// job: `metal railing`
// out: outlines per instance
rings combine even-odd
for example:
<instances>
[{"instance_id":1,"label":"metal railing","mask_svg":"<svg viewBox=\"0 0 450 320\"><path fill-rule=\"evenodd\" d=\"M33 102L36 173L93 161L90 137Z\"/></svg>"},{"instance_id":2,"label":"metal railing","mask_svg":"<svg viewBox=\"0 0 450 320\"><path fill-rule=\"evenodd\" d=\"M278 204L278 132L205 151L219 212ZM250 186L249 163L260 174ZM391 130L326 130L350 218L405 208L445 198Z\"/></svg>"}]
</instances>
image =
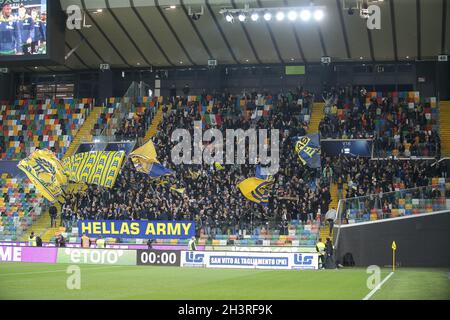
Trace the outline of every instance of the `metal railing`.
<instances>
[{"instance_id":1,"label":"metal railing","mask_svg":"<svg viewBox=\"0 0 450 320\"><path fill-rule=\"evenodd\" d=\"M450 188L448 183L445 183L445 179L441 178L438 184L423 187L399 190L391 192L368 195L368 196L349 198L340 200L338 206L336 222L336 226L338 227L337 234L334 240L337 248L340 232L340 226L344 224L355 224L363 222L381 220L411 215L428 213L450 209Z\"/></svg>"}]
</instances>

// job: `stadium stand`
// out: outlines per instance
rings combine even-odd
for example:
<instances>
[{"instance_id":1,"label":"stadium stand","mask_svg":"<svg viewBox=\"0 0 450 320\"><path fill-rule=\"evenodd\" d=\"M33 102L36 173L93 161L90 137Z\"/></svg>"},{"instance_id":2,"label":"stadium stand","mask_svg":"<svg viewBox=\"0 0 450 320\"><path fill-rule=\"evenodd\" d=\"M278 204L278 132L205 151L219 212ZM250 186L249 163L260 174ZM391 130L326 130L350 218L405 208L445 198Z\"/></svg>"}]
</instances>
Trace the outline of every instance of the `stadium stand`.
<instances>
[{"instance_id":1,"label":"stadium stand","mask_svg":"<svg viewBox=\"0 0 450 320\"><path fill-rule=\"evenodd\" d=\"M325 117L319 125L322 138L347 139L357 139L374 138L375 144L374 157L386 158L391 156L400 157L408 157L413 156L430 157L439 156L440 152L439 126L439 111L437 105L436 98L426 98L421 102L419 92L366 92L362 89L360 93L356 90L352 94L342 89L326 93Z\"/></svg>"},{"instance_id":2,"label":"stadium stand","mask_svg":"<svg viewBox=\"0 0 450 320\"><path fill-rule=\"evenodd\" d=\"M41 214L45 203L44 199L37 194L34 186L28 179L18 178L12 178L7 174L3 174L0 179L0 183L2 187L0 190L0 240L14 241L20 238L21 234L30 228L34 222L38 219Z\"/></svg>"},{"instance_id":3,"label":"stadium stand","mask_svg":"<svg viewBox=\"0 0 450 320\"><path fill-rule=\"evenodd\" d=\"M101 220L106 219L195 220L198 226L199 245L226 245L232 243L242 245L301 246L313 246L319 235L324 238L329 235L322 219L329 208L337 209L338 180L343 187L342 196L348 198L365 196L382 192L397 194L399 190L444 183L443 174L445 167L440 165L431 166L432 161L373 160L342 157L336 158L322 157L322 168L331 168L331 178L324 172L302 167L295 158L290 138L323 129L322 117L328 117L332 108L328 111L327 103L313 103L313 96L306 91L286 94L251 93L240 99L230 95L211 95L163 98L141 98L137 100L126 98L110 98L86 126L90 133L87 138L107 136L116 140L143 138L152 138L156 146L159 160L166 166L177 172L176 177L157 181L150 181L147 176L136 172L131 162L127 162L120 173L114 188L109 190L94 186L68 197L73 213L63 217L63 229L55 228L45 234L45 241L54 241L53 234L63 232L70 240L79 241L76 231L71 230L79 219ZM172 133L176 128L194 129L194 121L202 121L204 129L215 127L222 131L231 128L272 128L280 129L283 146L281 153L281 169L277 177L278 184L272 192L272 199L267 208L246 201L236 188L236 184L244 178L253 175L254 166L245 165L241 167L228 166L222 171L210 166L198 166L190 168L171 164L170 153L173 143L169 140ZM357 222L425 212L445 207L445 195L437 198L418 198L408 193L386 199L389 212L385 208L384 200L380 204L348 202L341 210L345 210L345 222ZM186 244L185 240L168 240L158 239L155 243L168 244ZM175 193L174 188L185 188L186 194ZM140 243L133 239L120 239L125 243ZM431 120L437 121L438 113L434 112Z\"/></svg>"},{"instance_id":4,"label":"stadium stand","mask_svg":"<svg viewBox=\"0 0 450 320\"><path fill-rule=\"evenodd\" d=\"M92 107L92 99L85 99L79 100L70 99L66 100L48 100L44 101L26 100L15 101L14 105L1 105L0 123L0 158L3 160L19 160L24 158L33 152L37 148L43 149L47 148L53 150L60 159L65 154L73 139Z\"/></svg>"}]
</instances>

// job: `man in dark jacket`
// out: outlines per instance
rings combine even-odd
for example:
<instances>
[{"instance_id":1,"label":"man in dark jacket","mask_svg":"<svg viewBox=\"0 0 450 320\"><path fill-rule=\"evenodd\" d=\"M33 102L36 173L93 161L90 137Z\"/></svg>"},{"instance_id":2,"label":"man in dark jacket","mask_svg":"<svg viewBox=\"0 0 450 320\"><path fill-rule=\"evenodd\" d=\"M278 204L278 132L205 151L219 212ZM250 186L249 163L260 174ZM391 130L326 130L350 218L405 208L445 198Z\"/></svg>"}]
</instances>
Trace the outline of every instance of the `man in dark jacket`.
<instances>
[{"instance_id":1,"label":"man in dark jacket","mask_svg":"<svg viewBox=\"0 0 450 320\"><path fill-rule=\"evenodd\" d=\"M325 246L326 259L325 264L325 268L328 269L335 269L336 267L333 256L334 250L332 243L330 239L331 238L327 238Z\"/></svg>"},{"instance_id":2,"label":"man in dark jacket","mask_svg":"<svg viewBox=\"0 0 450 320\"><path fill-rule=\"evenodd\" d=\"M51 228L57 227L56 226L57 212L57 208L53 205L49 208L49 213L51 220Z\"/></svg>"},{"instance_id":3,"label":"man in dark jacket","mask_svg":"<svg viewBox=\"0 0 450 320\"><path fill-rule=\"evenodd\" d=\"M1 12L0 17L0 55L12 55L21 53L21 48L20 46L22 41L20 37L20 33L17 21L16 22L11 13L12 13L12 9L11 4L6 3L0 5Z\"/></svg>"}]
</instances>

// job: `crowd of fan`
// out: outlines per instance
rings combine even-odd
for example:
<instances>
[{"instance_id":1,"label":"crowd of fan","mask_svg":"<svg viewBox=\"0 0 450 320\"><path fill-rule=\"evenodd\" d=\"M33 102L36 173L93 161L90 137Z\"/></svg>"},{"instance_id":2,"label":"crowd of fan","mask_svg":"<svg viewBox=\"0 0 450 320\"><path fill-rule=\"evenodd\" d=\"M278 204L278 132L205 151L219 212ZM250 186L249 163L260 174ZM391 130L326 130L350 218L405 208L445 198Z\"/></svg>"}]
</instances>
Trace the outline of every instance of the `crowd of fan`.
<instances>
[{"instance_id":1,"label":"crowd of fan","mask_svg":"<svg viewBox=\"0 0 450 320\"><path fill-rule=\"evenodd\" d=\"M395 191L400 185L402 189L408 189L428 186L432 185L432 177L442 177L447 178L447 167L443 162L433 164L434 161L412 161L387 159L374 161L369 158L352 158L342 157L324 158L323 178L331 180L337 184L339 200L344 198L344 193L346 189L345 198L351 198Z\"/></svg>"},{"instance_id":2,"label":"crowd of fan","mask_svg":"<svg viewBox=\"0 0 450 320\"><path fill-rule=\"evenodd\" d=\"M325 102L325 116L318 127L322 138L345 139L374 139L375 156L383 158L392 155L401 157L422 156L440 157L440 139L437 131L430 126L430 114L426 112L426 105L420 103L411 108L405 100L400 98L397 104L392 98L383 98L381 102L377 99L372 99L370 103L366 105L366 98L367 92L365 88L357 88L353 91L342 88L338 90L332 89L324 93L323 98Z\"/></svg>"},{"instance_id":3,"label":"crowd of fan","mask_svg":"<svg viewBox=\"0 0 450 320\"><path fill-rule=\"evenodd\" d=\"M70 196L63 208L61 222L70 228L77 219L105 220L195 220L199 234L201 228L206 235L262 233L270 227L280 229L282 234L287 234L289 221L296 219L305 224L324 216L331 206L330 182L337 182L340 199L344 195L343 190L348 188L347 197L367 195L373 193L393 191L397 182L401 180L406 188L429 185L431 176L444 176L443 169L438 165L431 167L427 162L399 161L372 161L362 158L322 158L322 169L311 169L300 164L294 151L294 137L305 135L307 131L307 124L300 121L298 116L304 108L310 108L312 99L310 94L300 89L295 93L273 96L274 109L269 116L254 120L243 116L237 105L236 98L226 93L214 96L216 102L210 113L222 115L223 122L216 127L223 131L227 129L269 128L280 129L280 170L275 176L275 184L271 192L269 203L267 207L248 201L236 186L240 181L255 176L255 165L224 165L225 170L219 170L213 165L174 165L171 161L171 150L176 143L171 141L171 134L176 128L188 129L193 136L194 121L203 121L199 105L206 103L206 93L198 103L191 103L185 98L170 98L174 107L170 113L164 108L164 119L153 141L156 147L159 161L166 167L174 171L175 175L152 181L147 175L137 172L130 160L125 164L113 188L108 189L92 185L84 192ZM248 94L247 105L251 109L258 94ZM136 122L131 121L123 128L136 128ZM300 108L296 103L300 98L305 102ZM204 123L204 130L209 127ZM179 189L186 189L183 194Z\"/></svg>"},{"instance_id":4,"label":"crowd of fan","mask_svg":"<svg viewBox=\"0 0 450 320\"><path fill-rule=\"evenodd\" d=\"M294 113L289 112L289 100L297 102L299 95L293 94L291 99L280 95L281 101L276 96L276 106L282 111L256 121L243 117L236 110L236 99L229 95L217 96L217 104L213 107L212 112L221 114L224 122L217 128L223 131L227 129L270 128L280 129L282 145L280 171L275 177L276 181L267 207L247 201L236 186L241 181L255 175L255 165L224 165L225 170L217 170L214 166L204 165L174 165L171 161L171 150L175 143L171 142L171 134L175 129L182 128L193 131L195 121L201 121L201 114L196 104L191 104L181 98L181 107L174 108L170 114L165 114L165 119L153 140L156 146L159 161L166 167L175 171L175 176L166 177L161 181L152 181L146 175L136 171L131 162L126 163L118 177L115 186L111 190L91 185L86 192L74 195L63 208L62 221L69 228L77 219L104 219L195 220L198 229L202 229L206 235L251 233L255 231L262 232L269 227L279 228L281 232L287 234L288 223L293 219L301 220L304 224L317 218L317 212L327 212L331 197L328 185L320 180L320 171L306 168L299 164L293 152L292 137L306 134L306 124L298 121ZM251 108L257 95L250 94L247 105ZM175 189L186 189L184 195L172 189ZM179 101L175 98L174 105L178 105ZM302 107L309 107L307 102Z\"/></svg>"}]
</instances>

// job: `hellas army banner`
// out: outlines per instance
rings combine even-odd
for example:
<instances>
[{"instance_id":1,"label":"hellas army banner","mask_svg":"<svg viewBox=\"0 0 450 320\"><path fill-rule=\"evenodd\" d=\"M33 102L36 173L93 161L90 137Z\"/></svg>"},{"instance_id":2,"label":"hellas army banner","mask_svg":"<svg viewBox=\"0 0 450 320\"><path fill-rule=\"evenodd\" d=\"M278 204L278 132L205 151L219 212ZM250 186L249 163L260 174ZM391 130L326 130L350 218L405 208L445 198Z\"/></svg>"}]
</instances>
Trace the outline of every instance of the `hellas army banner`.
<instances>
[{"instance_id":1,"label":"hellas army banner","mask_svg":"<svg viewBox=\"0 0 450 320\"><path fill-rule=\"evenodd\" d=\"M103 187L112 188L114 185L125 155L125 151L111 152L98 151L94 152L80 153L68 158L63 161L64 171L71 181L79 183L95 184Z\"/></svg>"},{"instance_id":2,"label":"hellas army banner","mask_svg":"<svg viewBox=\"0 0 450 320\"><path fill-rule=\"evenodd\" d=\"M78 231L80 236L84 235L95 238L99 236L107 238L130 238L147 239L151 238L164 239L172 239L170 238L185 239L195 236L196 231L195 222L191 221L146 221L142 220L138 221L118 221L114 220L98 221L83 220L78 222Z\"/></svg>"}]
</instances>

